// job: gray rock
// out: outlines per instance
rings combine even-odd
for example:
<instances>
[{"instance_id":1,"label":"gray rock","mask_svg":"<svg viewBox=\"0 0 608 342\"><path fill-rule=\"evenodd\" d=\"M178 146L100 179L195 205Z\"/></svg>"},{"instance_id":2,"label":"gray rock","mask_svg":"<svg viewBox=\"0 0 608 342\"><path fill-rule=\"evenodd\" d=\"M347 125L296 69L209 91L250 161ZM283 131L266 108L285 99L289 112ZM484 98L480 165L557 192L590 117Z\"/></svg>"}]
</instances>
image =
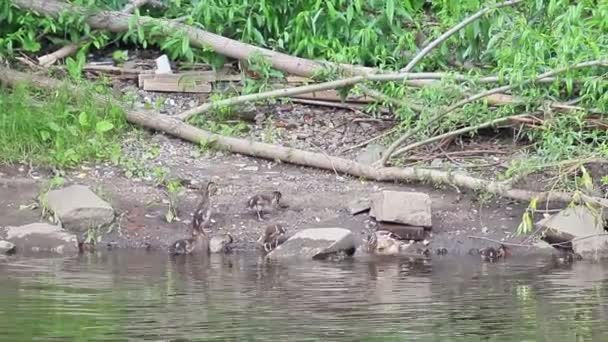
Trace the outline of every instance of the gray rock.
<instances>
[{"instance_id":1,"label":"gray rock","mask_svg":"<svg viewBox=\"0 0 608 342\"><path fill-rule=\"evenodd\" d=\"M412 226L392 223L380 222L378 225L378 230L383 230L391 232L399 237L403 240L410 241L408 240L421 241L426 238L426 233L424 227L418 226Z\"/></svg>"},{"instance_id":2,"label":"gray rock","mask_svg":"<svg viewBox=\"0 0 608 342\"><path fill-rule=\"evenodd\" d=\"M67 231L60 227L46 223L33 223L28 225L18 226L11 226L0 229L0 239L6 240L14 244L17 251L20 253L28 254L28 252L47 252L59 254L74 254L79 252L77 236Z\"/></svg>"},{"instance_id":3,"label":"gray rock","mask_svg":"<svg viewBox=\"0 0 608 342\"><path fill-rule=\"evenodd\" d=\"M385 191L371 195L371 207L370 216L374 217L378 221L399 223L413 226L432 227L431 204L431 199L427 194L415 192Z\"/></svg>"},{"instance_id":4,"label":"gray rock","mask_svg":"<svg viewBox=\"0 0 608 342\"><path fill-rule=\"evenodd\" d=\"M299 231L282 244L268 254L267 257L272 258L293 258L322 259L334 255L341 254L352 255L356 250L356 244L354 236L350 230L342 228L310 228Z\"/></svg>"},{"instance_id":5,"label":"gray rock","mask_svg":"<svg viewBox=\"0 0 608 342\"><path fill-rule=\"evenodd\" d=\"M86 231L90 228L102 226L110 224L114 219L114 210L109 204L101 199L86 186L80 185L73 185L65 188L50 191L47 196L47 204L49 208L59 220L64 228L78 232L82 232Z\"/></svg>"},{"instance_id":6,"label":"gray rock","mask_svg":"<svg viewBox=\"0 0 608 342\"><path fill-rule=\"evenodd\" d=\"M15 251L15 245L12 243L8 241L2 240L0 240L0 254L9 254Z\"/></svg>"},{"instance_id":7,"label":"gray rock","mask_svg":"<svg viewBox=\"0 0 608 342\"><path fill-rule=\"evenodd\" d=\"M358 154L357 159L356 157L357 162L368 165L370 165L382 158L382 156L386 148L384 146L376 144L370 144Z\"/></svg>"},{"instance_id":8,"label":"gray rock","mask_svg":"<svg viewBox=\"0 0 608 342\"><path fill-rule=\"evenodd\" d=\"M364 212L370 209L370 200L367 198L356 198L358 199L351 200L348 204L348 209L350 214L352 215L356 215Z\"/></svg>"},{"instance_id":9,"label":"gray rock","mask_svg":"<svg viewBox=\"0 0 608 342\"><path fill-rule=\"evenodd\" d=\"M601 214L596 215L585 206L575 206L577 207L567 208L552 216L541 220L536 224L544 229L544 240L551 242L572 241L572 247L574 252L578 253L586 259L598 259L608 257L608 236L592 236L598 234L605 233ZM576 239L585 237L584 239Z\"/></svg>"},{"instance_id":10,"label":"gray rock","mask_svg":"<svg viewBox=\"0 0 608 342\"><path fill-rule=\"evenodd\" d=\"M209 249L211 253L227 253L231 251L232 247L233 241L232 237L228 235L222 236L212 236L209 241Z\"/></svg>"}]
</instances>

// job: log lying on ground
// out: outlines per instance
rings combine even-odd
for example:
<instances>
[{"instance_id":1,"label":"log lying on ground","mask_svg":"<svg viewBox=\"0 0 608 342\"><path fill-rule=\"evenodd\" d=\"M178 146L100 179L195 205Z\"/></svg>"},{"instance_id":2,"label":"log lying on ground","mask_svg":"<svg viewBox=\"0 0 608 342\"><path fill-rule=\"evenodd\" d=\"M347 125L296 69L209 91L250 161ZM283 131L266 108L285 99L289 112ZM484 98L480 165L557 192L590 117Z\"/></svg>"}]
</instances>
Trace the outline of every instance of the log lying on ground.
<instances>
[{"instance_id":1,"label":"log lying on ground","mask_svg":"<svg viewBox=\"0 0 608 342\"><path fill-rule=\"evenodd\" d=\"M56 18L64 12L81 14L91 28L120 33L128 31L131 21L133 26L152 25L160 27L163 33L169 36L181 31L188 37L192 46L209 48L220 54L234 59L245 60L257 53L261 53L270 63L273 67L294 75L309 77L314 75L319 69L323 68L325 64L253 46L177 22L172 20L158 19L146 16L135 17L134 15L123 13L119 11L105 11L93 12L89 9L79 6L55 0L12 0L13 5L23 10L32 11L39 14ZM376 69L356 66L343 65L344 68L355 73L375 72Z\"/></svg>"},{"instance_id":2,"label":"log lying on ground","mask_svg":"<svg viewBox=\"0 0 608 342\"><path fill-rule=\"evenodd\" d=\"M53 52L38 58L39 65L47 67L53 64L58 60L65 58L74 54L88 41L84 40L77 43L73 43L65 46ZM124 13L132 13L136 9L146 4L151 4L156 7L162 6L162 4L156 1L150 0L133 0L125 6L122 11Z\"/></svg>"},{"instance_id":3,"label":"log lying on ground","mask_svg":"<svg viewBox=\"0 0 608 342\"><path fill-rule=\"evenodd\" d=\"M164 132L173 136L198 144L202 142L211 142L217 148L230 152L327 170L378 181L430 182L441 184L446 184L469 189L488 192L500 196L517 200L528 201L536 197L539 202L550 201L569 202L578 198L575 194L562 192L537 192L511 188L507 182L498 182L481 179L462 174L427 169L408 167L404 168L392 167L382 167L376 168L343 158L332 157L322 153L316 153L280 146L231 137L221 136L195 127L167 116L150 111L136 111L126 110L126 118L130 123L154 130ZM10 86L14 86L22 82L31 83L38 87L52 90L60 87L62 83L57 80L16 71L0 66L0 82ZM598 203L604 206L608 206L608 200L595 197L583 196L584 200ZM110 101L115 104L115 100L108 97L99 97L99 101ZM75 94L82 92L78 87L71 85L71 89Z\"/></svg>"}]
</instances>

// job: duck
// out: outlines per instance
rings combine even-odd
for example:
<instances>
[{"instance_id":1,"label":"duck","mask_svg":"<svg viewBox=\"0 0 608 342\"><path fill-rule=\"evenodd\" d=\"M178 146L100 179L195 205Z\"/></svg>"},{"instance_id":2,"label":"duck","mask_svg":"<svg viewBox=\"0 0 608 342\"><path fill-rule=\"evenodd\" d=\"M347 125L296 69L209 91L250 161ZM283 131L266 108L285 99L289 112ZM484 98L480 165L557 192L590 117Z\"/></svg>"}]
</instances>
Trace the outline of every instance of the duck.
<instances>
[{"instance_id":1,"label":"duck","mask_svg":"<svg viewBox=\"0 0 608 342\"><path fill-rule=\"evenodd\" d=\"M174 255L186 255L198 253L202 253L209 254L209 240L208 236L205 232L201 230L202 231L194 231L191 237L185 239L181 239L174 242L169 248L169 254Z\"/></svg>"},{"instance_id":2,"label":"duck","mask_svg":"<svg viewBox=\"0 0 608 342\"><path fill-rule=\"evenodd\" d=\"M232 244L234 243L234 239L230 233L227 233L221 236L215 236L211 237L209 244L209 248L211 253L228 253L232 252Z\"/></svg>"},{"instance_id":3,"label":"duck","mask_svg":"<svg viewBox=\"0 0 608 342\"><path fill-rule=\"evenodd\" d=\"M184 255L198 252L209 253L209 238L208 233L204 230L210 220L211 214L211 209L210 196L216 193L217 189L215 183L210 181L205 185L200 188L201 199L198 204L192 220L191 235L189 238L181 239L173 242L169 248L169 253L172 255Z\"/></svg>"},{"instance_id":4,"label":"duck","mask_svg":"<svg viewBox=\"0 0 608 342\"><path fill-rule=\"evenodd\" d=\"M392 232L385 230L379 230L368 235L366 242L368 252L372 254L385 255L395 255L399 254L402 249L407 246L401 239L398 235Z\"/></svg>"},{"instance_id":5,"label":"duck","mask_svg":"<svg viewBox=\"0 0 608 342\"><path fill-rule=\"evenodd\" d=\"M478 250L478 253L484 261L494 262L500 259L504 258L508 255L510 255L510 251L509 250L505 245L501 244L498 248L490 247L485 248L481 249Z\"/></svg>"},{"instance_id":6,"label":"duck","mask_svg":"<svg viewBox=\"0 0 608 342\"><path fill-rule=\"evenodd\" d=\"M263 221L263 213L279 206L282 195L280 191L274 191L270 194L257 194L249 198L247 202L247 207L248 209L257 213L258 219L259 221Z\"/></svg>"},{"instance_id":7,"label":"duck","mask_svg":"<svg viewBox=\"0 0 608 342\"><path fill-rule=\"evenodd\" d=\"M575 261L579 261L583 259L581 255L572 251L563 251L558 255L552 254L552 258L555 263L564 265L571 264Z\"/></svg>"},{"instance_id":8,"label":"duck","mask_svg":"<svg viewBox=\"0 0 608 342\"><path fill-rule=\"evenodd\" d=\"M215 183L210 180L206 185L201 187L199 191L201 198L198 204L193 216L192 227L192 231L201 231L205 229L210 221L212 210L210 201L210 197L217 192L217 187Z\"/></svg>"},{"instance_id":9,"label":"duck","mask_svg":"<svg viewBox=\"0 0 608 342\"><path fill-rule=\"evenodd\" d=\"M267 225L264 232L257 241L267 253L276 248L285 241L287 240L287 235L286 237L287 229L283 225L279 224Z\"/></svg>"}]
</instances>

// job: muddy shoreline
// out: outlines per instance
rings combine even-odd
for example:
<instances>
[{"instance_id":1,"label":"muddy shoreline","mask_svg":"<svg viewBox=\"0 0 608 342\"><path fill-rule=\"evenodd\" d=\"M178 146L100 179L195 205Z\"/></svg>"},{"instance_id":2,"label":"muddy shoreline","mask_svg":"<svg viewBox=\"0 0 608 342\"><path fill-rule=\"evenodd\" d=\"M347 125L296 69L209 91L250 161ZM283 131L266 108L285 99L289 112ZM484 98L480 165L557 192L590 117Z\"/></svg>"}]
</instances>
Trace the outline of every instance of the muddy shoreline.
<instances>
[{"instance_id":1,"label":"muddy shoreline","mask_svg":"<svg viewBox=\"0 0 608 342\"><path fill-rule=\"evenodd\" d=\"M326 227L348 228L360 237L374 224L367 213L354 216L349 213L348 203L382 190L416 191L428 194L432 201L432 233L429 249L447 248L449 255L464 255L472 248L481 248L493 244L487 241L470 239L469 235L481 236L498 241L519 242L522 238L514 235L527 205L447 186L372 182L331 172L201 148L161 133L153 133L135 128L126 133L122 145L122 160L119 166L108 163L85 163L61 174L65 185L78 184L87 185L116 210L116 226L110 233L103 234L97 246L116 248L166 250L169 244L187 236L197 196L194 190L187 187L177 197L178 222L168 223L165 218L169 205L167 194L159 179L180 179L185 184L196 185L212 179L218 184L219 192L214 198L213 229L216 234L231 233L237 242L237 250L250 251L256 248L255 242L265 224L280 223L288 228L290 235L303 228ZM390 128L394 123L391 115L384 114L375 117L360 111L285 103L255 107L249 121L233 121L227 125L241 125L245 131L237 133L250 139L355 159L364 163L373 161L378 156L366 148L348 149ZM423 149L409 158L405 163L468 173L493 180L522 149L504 132L492 132L477 141L463 139L441 151ZM0 166L0 226L19 225L42 221L40 209L19 209L37 201L38 196L56 174L52 170L24 165ZM117 95L131 97L135 108L153 108L162 115L172 116L209 100L199 94L163 93L147 92L138 88L134 80L117 78L112 81ZM283 194L282 201L290 207L271 215L267 221L261 222L245 208L246 200L257 192L280 190ZM533 188L540 186L540 182L533 182L522 187ZM153 64L152 60L136 60L131 63ZM211 122L217 118L207 117Z\"/></svg>"},{"instance_id":2,"label":"muddy shoreline","mask_svg":"<svg viewBox=\"0 0 608 342\"><path fill-rule=\"evenodd\" d=\"M238 241L237 250L248 251L256 249L255 241L266 223L283 223L292 234L302 228L319 227L341 227L349 229L362 238L374 220L365 213L354 216L348 212L348 203L354 199L367 197L372 193L383 190L418 191L429 194L433 204L431 249L447 248L450 255L463 255L471 248L479 248L492 244L488 241L469 239L469 234L502 241L517 242L522 238L514 235L524 209L524 205L500 199L495 199L481 203L475 193L461 193L419 185L369 182L318 170L256 159L238 155L212 155L193 158L187 163L166 159L161 150L158 160L164 160L174 176L196 183L212 178L219 184L219 193L214 197L213 230L217 233L229 232ZM86 184L116 209L116 228L108 234L103 234L98 246L111 246L115 248L144 248L164 251L170 243L187 235L192 212L197 198L194 190L186 188L179 196L176 204L181 222L166 223L165 216L168 206L164 190L149 180L126 178L122 169L107 165L81 167L64 175L65 184ZM27 224L41 221L41 209L19 208L34 202L51 177L49 172L16 166L0 168L3 181L0 185L0 226ZM246 210L245 203L251 194L280 188L288 207L270 215L265 222L259 222L255 215ZM185 152L190 146L172 138L150 134L152 139L160 139Z\"/></svg>"}]
</instances>

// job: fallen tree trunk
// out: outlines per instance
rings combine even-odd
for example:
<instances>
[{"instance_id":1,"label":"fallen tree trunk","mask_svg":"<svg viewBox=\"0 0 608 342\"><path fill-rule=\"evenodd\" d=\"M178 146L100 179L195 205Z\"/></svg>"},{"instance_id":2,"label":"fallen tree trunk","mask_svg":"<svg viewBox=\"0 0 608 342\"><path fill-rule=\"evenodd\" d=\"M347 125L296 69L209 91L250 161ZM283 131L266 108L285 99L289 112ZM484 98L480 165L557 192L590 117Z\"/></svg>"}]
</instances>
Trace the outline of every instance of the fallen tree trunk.
<instances>
[{"instance_id":1,"label":"fallen tree trunk","mask_svg":"<svg viewBox=\"0 0 608 342\"><path fill-rule=\"evenodd\" d=\"M408 167L404 168L392 167L381 167L377 168L350 160L307 151L231 137L221 136L195 127L178 120L150 111L136 111L126 110L126 118L128 122L153 130L164 132L173 136L198 144L202 142L210 142L217 148L230 152L327 170L378 181L431 182L437 184L446 184L478 191L485 191L500 196L517 200L528 201L536 197L539 202L550 201L568 202L578 199L576 194L561 192L537 192L511 188L509 182L499 182L481 179L462 174L427 169ZM57 80L16 71L0 66L0 82L9 86L14 86L20 83L32 83L38 87L52 90L61 87L61 82ZM608 200L596 197L582 196L584 200L599 203L604 206L608 206ZM114 99L99 96L99 101L116 103ZM75 93L82 92L78 87L70 85L71 89Z\"/></svg>"},{"instance_id":2,"label":"fallen tree trunk","mask_svg":"<svg viewBox=\"0 0 608 342\"><path fill-rule=\"evenodd\" d=\"M76 53L88 40L84 39L77 43L73 43L65 46L53 52L38 58L39 65L47 67L53 64L58 60L65 58ZM128 3L122 11L124 13L131 13L136 9L146 4L151 3L158 7L163 5L159 3L151 0L133 0Z\"/></svg>"},{"instance_id":3,"label":"fallen tree trunk","mask_svg":"<svg viewBox=\"0 0 608 342\"><path fill-rule=\"evenodd\" d=\"M131 21L134 26L147 25L153 25L162 29L165 34L169 35L181 31L188 36L191 45L200 48L210 48L217 53L234 59L245 60L256 53L260 53L267 58L273 67L294 75L309 77L314 75L316 71L323 67L323 63L300 58L243 43L171 20L153 18L148 16L138 16L140 17L118 11L102 11L94 12L84 7L54 0L12 0L12 4L20 9L35 12L39 14L56 18L64 12L81 14L91 28L111 31L117 33L127 32ZM376 72L376 69L357 66L342 65L345 69L350 70L354 73Z\"/></svg>"}]
</instances>

